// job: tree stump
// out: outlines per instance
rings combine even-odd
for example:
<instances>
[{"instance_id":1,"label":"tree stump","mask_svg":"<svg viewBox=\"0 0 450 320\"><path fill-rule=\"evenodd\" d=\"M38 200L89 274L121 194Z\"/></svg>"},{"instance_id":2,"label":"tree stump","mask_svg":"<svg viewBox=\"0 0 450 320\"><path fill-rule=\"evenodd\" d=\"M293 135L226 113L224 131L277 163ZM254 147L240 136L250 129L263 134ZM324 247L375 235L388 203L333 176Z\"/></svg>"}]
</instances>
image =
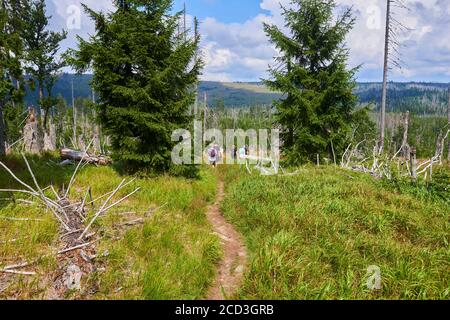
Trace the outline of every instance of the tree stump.
<instances>
[{"instance_id":1,"label":"tree stump","mask_svg":"<svg viewBox=\"0 0 450 320\"><path fill-rule=\"evenodd\" d=\"M24 151L28 153L37 154L42 151L42 144L39 138L39 128L38 123L35 112L35 108L29 108L29 113L27 121L25 126L23 130L24 146Z\"/></svg>"}]
</instances>

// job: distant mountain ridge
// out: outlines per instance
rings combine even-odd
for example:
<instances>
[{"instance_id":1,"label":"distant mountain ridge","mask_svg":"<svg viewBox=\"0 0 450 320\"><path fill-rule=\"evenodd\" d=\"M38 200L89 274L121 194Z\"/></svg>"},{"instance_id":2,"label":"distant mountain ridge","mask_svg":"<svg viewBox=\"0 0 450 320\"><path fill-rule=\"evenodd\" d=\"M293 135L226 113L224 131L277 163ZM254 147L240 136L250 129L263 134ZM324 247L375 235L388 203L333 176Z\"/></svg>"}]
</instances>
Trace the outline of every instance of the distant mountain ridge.
<instances>
[{"instance_id":1,"label":"distant mountain ridge","mask_svg":"<svg viewBox=\"0 0 450 320\"><path fill-rule=\"evenodd\" d=\"M441 83L428 83L422 82L398 83L390 82L388 88L388 111L397 112L403 112L408 110L415 113L424 114L438 114L445 113L447 101L447 91L449 84ZM270 105L273 101L281 97L280 93L272 92L260 82L225 82L201 81L199 87L199 101L203 104L205 93L206 95L208 106L215 106L218 100L222 100L226 107L245 107L253 105ZM91 89L89 84L93 75L88 75L62 74L56 83L53 92L54 97L60 95L69 103L72 96L71 90L72 80L74 84L74 97L91 98L92 94ZM373 83L362 82L357 84L355 92L359 99L359 104L365 104L372 103L376 106L381 99L381 83ZM36 91L28 92L25 100L27 104L37 104L38 95Z\"/></svg>"}]
</instances>

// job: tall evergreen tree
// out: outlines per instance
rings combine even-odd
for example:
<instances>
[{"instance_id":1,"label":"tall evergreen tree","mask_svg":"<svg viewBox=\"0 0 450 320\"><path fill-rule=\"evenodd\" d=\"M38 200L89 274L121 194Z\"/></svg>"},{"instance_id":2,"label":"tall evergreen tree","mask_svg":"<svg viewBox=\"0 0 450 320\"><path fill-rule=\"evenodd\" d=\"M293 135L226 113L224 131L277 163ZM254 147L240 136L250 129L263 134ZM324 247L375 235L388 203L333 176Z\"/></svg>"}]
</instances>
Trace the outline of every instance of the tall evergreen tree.
<instances>
[{"instance_id":1,"label":"tall evergreen tree","mask_svg":"<svg viewBox=\"0 0 450 320\"><path fill-rule=\"evenodd\" d=\"M346 136L351 126L352 114L357 100L352 92L355 85L354 76L356 69L347 70L348 51L344 46L345 37L354 25L351 9L347 9L339 16L335 18L336 4L334 0L293 0L290 7L283 7L283 15L285 19L285 27L289 30L286 35L277 26L265 24L264 29L271 41L280 52L276 65L270 68L271 79L264 82L271 88L285 94L282 100L276 102L277 112L276 118L282 129L281 136L286 159L292 164L298 164L306 160L316 159L316 154L326 155L333 159L334 150L337 154L343 150Z\"/></svg>"},{"instance_id":2,"label":"tall evergreen tree","mask_svg":"<svg viewBox=\"0 0 450 320\"><path fill-rule=\"evenodd\" d=\"M6 150L6 144L7 140L4 113L6 107L10 103L20 102L23 98L23 91L20 85L23 75L21 64L21 59L23 51L23 44L20 36L21 28L21 17L24 1L18 0L7 1L3 0L0 3L0 27L1 31L0 36L0 156L5 154Z\"/></svg>"},{"instance_id":3,"label":"tall evergreen tree","mask_svg":"<svg viewBox=\"0 0 450 320\"><path fill-rule=\"evenodd\" d=\"M58 58L57 55L60 48L60 44L67 36L67 31L56 32L48 30L49 19L52 17L46 15L46 9L45 0L33 0L30 7L24 29L22 35L24 42L26 54L25 59L25 70L31 76L32 84L38 84L39 101L40 107L46 111L45 114L44 125L46 125L48 110L50 103L45 103L52 100L46 100L45 90L49 98L55 80L55 76L65 64L64 60Z\"/></svg>"},{"instance_id":4,"label":"tall evergreen tree","mask_svg":"<svg viewBox=\"0 0 450 320\"><path fill-rule=\"evenodd\" d=\"M94 71L93 86L99 97L99 115L103 128L110 137L114 158L126 164L128 169L135 170L146 169L157 172L171 169L171 153L174 143L170 140L173 130L183 128L188 129L190 124L189 107L195 100L194 86L197 82L203 62L195 56L199 43L199 36L190 37L184 32L177 32L181 12L176 14L171 14L172 0L122 0L116 2L117 11L106 15L95 12L85 6L86 11L96 23L96 34L87 41L79 38L79 50L68 52L68 60L80 73L90 69Z\"/></svg>"}]
</instances>

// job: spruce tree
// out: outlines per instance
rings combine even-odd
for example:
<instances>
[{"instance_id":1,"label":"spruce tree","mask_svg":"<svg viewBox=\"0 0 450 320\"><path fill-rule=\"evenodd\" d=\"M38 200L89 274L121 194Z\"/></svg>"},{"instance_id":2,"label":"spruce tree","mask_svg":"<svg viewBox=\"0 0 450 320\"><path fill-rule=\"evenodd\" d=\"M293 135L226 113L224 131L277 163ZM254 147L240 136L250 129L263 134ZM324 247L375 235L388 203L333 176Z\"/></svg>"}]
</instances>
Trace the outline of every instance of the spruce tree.
<instances>
[{"instance_id":1,"label":"spruce tree","mask_svg":"<svg viewBox=\"0 0 450 320\"><path fill-rule=\"evenodd\" d=\"M46 15L46 7L45 0L33 0L28 10L28 16L24 24L22 35L26 52L25 59L25 70L31 77L32 88L36 82L38 86L39 100L40 107L46 112L43 121L45 127L47 123L48 108L52 105L51 92L57 73L64 67L65 62L57 57L61 42L68 36L66 31L57 32L48 30L49 19L52 17ZM47 97L44 93L47 92Z\"/></svg>"},{"instance_id":2,"label":"spruce tree","mask_svg":"<svg viewBox=\"0 0 450 320\"><path fill-rule=\"evenodd\" d=\"M171 141L172 132L177 129L189 129L192 118L189 114L189 107L195 100L194 88L202 65L201 60L196 57L199 41L198 34L191 38L187 31L179 32L178 24L181 13L171 14L172 0L123 0L116 2L116 11L107 15L95 12L85 6L85 10L96 23L96 34L88 40L79 39L79 49L68 51L68 60L80 73L91 69L94 73L92 86L99 97L98 106L98 114L104 130L110 138L114 159L122 163L130 170L146 170L156 172L171 170L171 153L175 143Z\"/></svg>"},{"instance_id":3,"label":"spruce tree","mask_svg":"<svg viewBox=\"0 0 450 320\"><path fill-rule=\"evenodd\" d=\"M355 87L354 76L356 69L347 70L348 51L344 45L346 36L355 23L351 9L347 9L340 15L335 18L334 13L337 8L334 0L293 0L290 7L283 7L283 14L288 34L283 33L277 26L265 24L264 29L270 40L280 52L275 65L270 68L271 79L264 82L271 88L284 94L283 98L275 103L277 110L276 118L282 130L281 135L284 155L289 163L296 165L308 160L315 160L317 154L333 159L333 150L337 154L343 151L348 131L350 130L353 110L357 101L351 90Z\"/></svg>"},{"instance_id":4,"label":"spruce tree","mask_svg":"<svg viewBox=\"0 0 450 320\"><path fill-rule=\"evenodd\" d=\"M23 90L20 85L23 75L21 63L21 59L23 51L23 44L20 36L21 28L21 16L25 2L21 0L16 0L8 1L2 0L0 3L0 27L1 31L0 36L0 157L6 153L7 131L5 117L5 108L21 101L24 95Z\"/></svg>"}]
</instances>

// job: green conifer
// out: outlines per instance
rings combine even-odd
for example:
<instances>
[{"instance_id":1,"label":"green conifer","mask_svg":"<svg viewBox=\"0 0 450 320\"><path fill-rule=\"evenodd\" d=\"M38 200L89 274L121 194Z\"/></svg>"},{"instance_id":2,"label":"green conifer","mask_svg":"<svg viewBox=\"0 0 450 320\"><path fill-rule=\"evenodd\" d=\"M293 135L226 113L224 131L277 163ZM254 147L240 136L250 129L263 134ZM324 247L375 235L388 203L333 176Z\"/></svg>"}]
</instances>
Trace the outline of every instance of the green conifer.
<instances>
[{"instance_id":1,"label":"green conifer","mask_svg":"<svg viewBox=\"0 0 450 320\"><path fill-rule=\"evenodd\" d=\"M283 98L276 103L277 113L276 118L282 129L281 137L286 158L291 164L298 164L308 160L315 160L317 154L333 158L333 148L337 154L343 151L347 135L351 127L352 114L357 100L351 91L355 88L354 76L356 69L347 70L348 51L344 45L346 36L354 24L351 9L347 9L340 15L335 17L334 12L338 9L334 0L293 0L289 8L283 8L285 26L288 30L287 35L276 26L265 24L264 28L271 41L280 52L276 65L270 67L271 79L264 82L271 88L284 94Z\"/></svg>"},{"instance_id":2,"label":"green conifer","mask_svg":"<svg viewBox=\"0 0 450 320\"><path fill-rule=\"evenodd\" d=\"M186 30L179 31L180 12L176 14L171 14L172 0L123 0L116 2L116 11L107 15L95 12L85 6L86 11L96 23L96 33L88 40L79 39L79 50L68 52L68 60L80 73L91 69L94 73L93 84L95 91L99 96L99 115L103 128L110 137L113 151L113 158L125 164L130 170L146 170L158 172L171 170L171 153L175 142L171 141L172 132L177 129L189 129L192 119L188 111L195 98L194 87L203 64L196 54L200 40L198 35L191 37Z\"/></svg>"}]
</instances>

